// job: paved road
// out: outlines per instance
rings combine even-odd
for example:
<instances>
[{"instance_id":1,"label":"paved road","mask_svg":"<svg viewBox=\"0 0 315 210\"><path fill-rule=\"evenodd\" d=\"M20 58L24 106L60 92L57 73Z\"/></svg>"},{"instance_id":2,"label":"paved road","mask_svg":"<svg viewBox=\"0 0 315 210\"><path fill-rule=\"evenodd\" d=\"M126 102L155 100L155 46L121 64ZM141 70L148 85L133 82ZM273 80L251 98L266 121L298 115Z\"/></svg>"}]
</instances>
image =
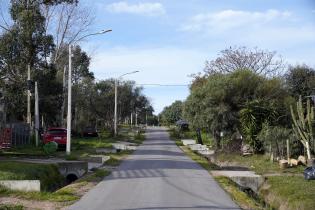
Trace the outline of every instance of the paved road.
<instances>
[{"instance_id":1,"label":"paved road","mask_svg":"<svg viewBox=\"0 0 315 210\"><path fill-rule=\"evenodd\" d=\"M223 209L230 210L239 208L204 169L185 155L170 139L166 131L160 128L150 128L147 132L147 139L142 146L139 147L136 152L123 162L120 167L88 193L78 202L69 208L75 210L158 210L176 210L181 209L188 210L197 209L195 210Z\"/></svg>"}]
</instances>

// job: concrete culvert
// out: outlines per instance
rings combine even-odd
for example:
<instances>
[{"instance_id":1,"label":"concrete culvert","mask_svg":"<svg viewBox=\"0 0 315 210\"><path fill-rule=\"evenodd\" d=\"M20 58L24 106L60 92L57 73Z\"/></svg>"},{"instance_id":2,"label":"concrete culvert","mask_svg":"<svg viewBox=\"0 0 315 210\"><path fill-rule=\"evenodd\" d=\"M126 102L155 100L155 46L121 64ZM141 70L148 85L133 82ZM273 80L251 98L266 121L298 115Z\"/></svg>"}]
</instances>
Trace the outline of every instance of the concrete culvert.
<instances>
[{"instance_id":1,"label":"concrete culvert","mask_svg":"<svg viewBox=\"0 0 315 210\"><path fill-rule=\"evenodd\" d=\"M69 184L77 180L78 178L78 176L74 174L69 174L66 176L66 180L67 184Z\"/></svg>"}]
</instances>

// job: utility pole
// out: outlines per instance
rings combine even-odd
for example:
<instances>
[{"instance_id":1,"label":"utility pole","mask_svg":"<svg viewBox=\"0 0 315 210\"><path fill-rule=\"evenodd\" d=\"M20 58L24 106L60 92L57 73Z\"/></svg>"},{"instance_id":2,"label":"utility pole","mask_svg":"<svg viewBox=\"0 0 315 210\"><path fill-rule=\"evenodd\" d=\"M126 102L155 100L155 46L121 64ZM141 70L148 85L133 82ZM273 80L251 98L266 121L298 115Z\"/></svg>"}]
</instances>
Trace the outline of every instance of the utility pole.
<instances>
[{"instance_id":1,"label":"utility pole","mask_svg":"<svg viewBox=\"0 0 315 210\"><path fill-rule=\"evenodd\" d=\"M72 120L71 112L71 108L72 82L72 77L71 79L72 71L72 63L71 58L72 60L72 55L71 48L73 43L71 42L69 44L69 58L68 77L68 100L67 119L67 136L66 149L66 153L69 154L70 154L71 150L71 118ZM109 32L113 31L111 30L101 30L101 31L96 33L88 34L76 40L75 41L74 43L76 43L81 40L85 38L90 36L103 34Z\"/></svg>"},{"instance_id":2,"label":"utility pole","mask_svg":"<svg viewBox=\"0 0 315 210\"><path fill-rule=\"evenodd\" d=\"M30 65L28 65L27 80L28 87L27 94L27 122L30 126L31 124L31 85L30 70Z\"/></svg>"},{"instance_id":3,"label":"utility pole","mask_svg":"<svg viewBox=\"0 0 315 210\"><path fill-rule=\"evenodd\" d=\"M65 98L66 82L66 66L64 66L63 77L63 93L62 91L63 98L61 110L61 124L63 128L65 125L64 116L65 102Z\"/></svg>"},{"instance_id":4,"label":"utility pole","mask_svg":"<svg viewBox=\"0 0 315 210\"><path fill-rule=\"evenodd\" d=\"M131 111L131 119L130 117L131 121L130 120L131 127L133 124L133 115Z\"/></svg>"},{"instance_id":5,"label":"utility pole","mask_svg":"<svg viewBox=\"0 0 315 210\"><path fill-rule=\"evenodd\" d=\"M116 137L117 133L117 92L118 80L122 78L123 76L131 74L137 73L140 71L131 71L133 72L129 72L122 75L115 79L115 98L114 113L114 134Z\"/></svg>"},{"instance_id":6,"label":"utility pole","mask_svg":"<svg viewBox=\"0 0 315 210\"><path fill-rule=\"evenodd\" d=\"M136 117L135 115L136 119L135 117L135 124L137 128L138 122L137 123L138 118L138 114L136 110Z\"/></svg>"},{"instance_id":7,"label":"utility pole","mask_svg":"<svg viewBox=\"0 0 315 210\"><path fill-rule=\"evenodd\" d=\"M117 134L117 87L118 79L115 79L115 100L114 115L114 133L116 137Z\"/></svg>"},{"instance_id":8,"label":"utility pole","mask_svg":"<svg viewBox=\"0 0 315 210\"><path fill-rule=\"evenodd\" d=\"M35 133L36 143L36 147L38 146L39 142L39 103L38 90L38 86L36 81L35 83Z\"/></svg>"},{"instance_id":9,"label":"utility pole","mask_svg":"<svg viewBox=\"0 0 315 210\"><path fill-rule=\"evenodd\" d=\"M70 154L71 148L71 142L70 144L71 138L71 120L72 116L71 109L71 102L72 86L71 88L72 82L72 62L72 58L71 60L72 54L71 49L72 47L70 43L69 45L69 60L68 77L68 101L67 118L67 134L66 149L66 153L69 154Z\"/></svg>"}]
</instances>

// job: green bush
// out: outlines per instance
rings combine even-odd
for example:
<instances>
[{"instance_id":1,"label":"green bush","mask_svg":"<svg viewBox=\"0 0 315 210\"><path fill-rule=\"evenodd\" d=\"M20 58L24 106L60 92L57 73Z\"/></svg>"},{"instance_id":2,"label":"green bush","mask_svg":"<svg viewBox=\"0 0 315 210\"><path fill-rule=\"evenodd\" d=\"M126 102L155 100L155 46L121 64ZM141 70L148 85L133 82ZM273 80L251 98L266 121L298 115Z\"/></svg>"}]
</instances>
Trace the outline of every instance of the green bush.
<instances>
[{"instance_id":1,"label":"green bush","mask_svg":"<svg viewBox=\"0 0 315 210\"><path fill-rule=\"evenodd\" d=\"M55 154L58 148L58 144L57 143L52 141L53 142L49 142L43 146L43 149L46 154L51 155L51 154Z\"/></svg>"},{"instance_id":2,"label":"green bush","mask_svg":"<svg viewBox=\"0 0 315 210\"><path fill-rule=\"evenodd\" d=\"M291 129L284 128L279 126L269 126L268 124L264 124L262 129L260 133L258 134L257 138L262 142L264 146L264 150L271 154L273 154L275 158L276 157L286 158L287 156L286 144L286 140L289 140L291 149L290 147L291 152L294 151L296 152L296 148L293 149L293 142L295 141L295 137Z\"/></svg>"}]
</instances>

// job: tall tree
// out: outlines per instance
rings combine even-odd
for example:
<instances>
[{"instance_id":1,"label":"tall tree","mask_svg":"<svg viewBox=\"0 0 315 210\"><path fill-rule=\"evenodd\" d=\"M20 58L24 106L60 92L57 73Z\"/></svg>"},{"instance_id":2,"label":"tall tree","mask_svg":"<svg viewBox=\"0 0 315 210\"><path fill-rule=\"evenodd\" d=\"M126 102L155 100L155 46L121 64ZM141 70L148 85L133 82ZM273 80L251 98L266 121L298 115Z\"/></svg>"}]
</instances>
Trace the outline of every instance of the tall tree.
<instances>
[{"instance_id":1,"label":"tall tree","mask_svg":"<svg viewBox=\"0 0 315 210\"><path fill-rule=\"evenodd\" d=\"M261 129L262 123L272 115L268 113L276 113L276 116L273 117L270 124L276 123L281 124L288 125L288 121L282 116L287 116L289 112L288 94L282 81L277 78L270 78L260 75L249 70L237 70L231 73L223 74L216 73L208 76L206 82L201 85L196 86L191 89L191 93L187 99L184 106L184 117L195 127L203 128L211 132L219 146L220 136L220 132L223 131L227 134L231 134L238 131L248 134L248 141L252 141L249 138L256 140L256 136ZM250 125L250 117L255 118L255 127Z\"/></svg>"},{"instance_id":2,"label":"tall tree","mask_svg":"<svg viewBox=\"0 0 315 210\"><path fill-rule=\"evenodd\" d=\"M58 89L47 88L48 86L55 87L59 86L55 79L55 71L50 59L55 47L53 41L53 37L47 34L45 28L45 17L42 15L40 7L44 4L54 5L63 2L72 3L76 1L66 0L63 1L59 0L11 0L10 13L12 20L12 24L0 37L0 72L3 88L6 94L7 112L13 118L20 120L25 119L27 79L27 66L31 66L31 78L38 81L40 89L41 101L41 112L46 114L49 119L54 117L52 111L49 107L53 107L59 108L58 103L54 105L50 104L58 100L60 93Z\"/></svg>"},{"instance_id":3,"label":"tall tree","mask_svg":"<svg viewBox=\"0 0 315 210\"><path fill-rule=\"evenodd\" d=\"M236 70L243 69L247 69L252 71L258 74L265 75L273 75L278 73L282 70L284 66L281 58L276 56L276 52L270 52L266 50L261 50L257 48L251 49L244 47L231 47L221 51L219 57L214 60L206 62L206 66L204 71L208 74L219 73L227 73L232 72Z\"/></svg>"},{"instance_id":4,"label":"tall tree","mask_svg":"<svg viewBox=\"0 0 315 210\"><path fill-rule=\"evenodd\" d=\"M178 100L177 100L169 106L165 107L161 113L160 114L162 123L164 123L168 125L173 124L175 124L178 120L182 119L183 107L183 102Z\"/></svg>"},{"instance_id":5,"label":"tall tree","mask_svg":"<svg viewBox=\"0 0 315 210\"><path fill-rule=\"evenodd\" d=\"M290 93L294 98L298 99L300 95L304 97L312 95L315 95L315 70L305 65L298 65L296 66L290 66L285 76L287 86Z\"/></svg>"}]
</instances>

